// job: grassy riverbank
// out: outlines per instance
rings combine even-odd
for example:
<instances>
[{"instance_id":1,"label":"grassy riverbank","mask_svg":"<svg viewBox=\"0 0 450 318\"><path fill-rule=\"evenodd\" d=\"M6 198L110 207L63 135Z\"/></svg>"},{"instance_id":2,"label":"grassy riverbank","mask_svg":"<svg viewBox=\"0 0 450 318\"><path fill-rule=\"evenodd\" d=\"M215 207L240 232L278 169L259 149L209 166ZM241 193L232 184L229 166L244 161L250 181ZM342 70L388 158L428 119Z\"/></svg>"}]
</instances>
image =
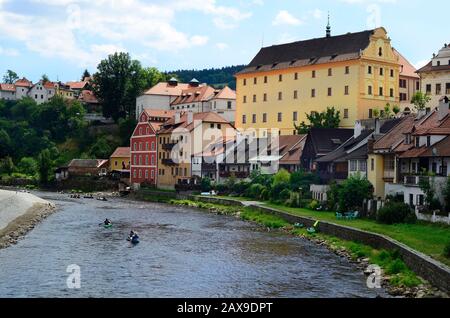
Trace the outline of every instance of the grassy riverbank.
<instances>
[{"instance_id":1,"label":"grassy riverbank","mask_svg":"<svg viewBox=\"0 0 450 318\"><path fill-rule=\"evenodd\" d=\"M400 255L395 251L378 250L366 245L355 242L347 241L331 236L319 233L313 234L308 234L305 228L297 228L283 219L277 216L256 211L248 207L236 206L228 206L189 200L167 200L166 202L171 204L204 209L220 215L233 215L247 221L255 222L267 228L281 231L290 235L300 236L326 246L332 251L341 256L346 256L363 266L359 266L362 270L370 264L377 264L383 269L385 282L387 282L390 290L398 294L406 294L411 296L415 295L412 290L417 290L417 286L421 285L422 281L408 268L402 260Z\"/></svg>"}]
</instances>

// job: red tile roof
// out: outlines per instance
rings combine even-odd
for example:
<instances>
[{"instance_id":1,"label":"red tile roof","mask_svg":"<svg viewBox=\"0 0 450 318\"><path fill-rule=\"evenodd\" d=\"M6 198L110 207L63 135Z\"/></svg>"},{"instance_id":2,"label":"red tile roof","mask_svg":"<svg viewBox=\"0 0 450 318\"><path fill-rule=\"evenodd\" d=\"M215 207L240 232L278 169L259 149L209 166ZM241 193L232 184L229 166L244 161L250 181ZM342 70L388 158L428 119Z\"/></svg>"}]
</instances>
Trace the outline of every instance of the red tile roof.
<instances>
[{"instance_id":1,"label":"red tile roof","mask_svg":"<svg viewBox=\"0 0 450 318\"><path fill-rule=\"evenodd\" d=\"M193 113L193 122L188 124L188 113L181 114L179 124L175 123L175 116L170 119L162 125L160 133L168 133L172 132L175 128L184 128L190 131L194 129L194 121L200 121L208 123L228 124L232 125L228 121L216 113L212 112L206 112L202 113Z\"/></svg>"},{"instance_id":2,"label":"red tile roof","mask_svg":"<svg viewBox=\"0 0 450 318\"><path fill-rule=\"evenodd\" d=\"M431 60L428 64L417 71L418 73L434 71L449 71L450 69L450 64L448 64L437 66L432 66L432 62Z\"/></svg>"},{"instance_id":3,"label":"red tile roof","mask_svg":"<svg viewBox=\"0 0 450 318\"><path fill-rule=\"evenodd\" d=\"M87 90L83 90L80 95L79 98L80 101L91 104L98 104L99 102L98 100L92 91Z\"/></svg>"},{"instance_id":4,"label":"red tile roof","mask_svg":"<svg viewBox=\"0 0 450 318\"><path fill-rule=\"evenodd\" d=\"M28 88L33 86L33 83L27 79L26 78L22 78L15 82L15 85L21 87L28 87Z\"/></svg>"},{"instance_id":5,"label":"red tile roof","mask_svg":"<svg viewBox=\"0 0 450 318\"><path fill-rule=\"evenodd\" d=\"M208 86L203 86L199 87L193 87L188 89L182 90L181 94L171 103L171 107L172 106L183 104L201 102L209 100L209 98L213 95L215 90L212 87Z\"/></svg>"},{"instance_id":6,"label":"red tile roof","mask_svg":"<svg viewBox=\"0 0 450 318\"><path fill-rule=\"evenodd\" d=\"M173 96L177 96L181 95L182 90L187 89L191 87L189 84L182 83L178 83L175 87L175 85L170 85L169 83L165 82L161 82L151 88L144 93L144 95L158 95Z\"/></svg>"},{"instance_id":7,"label":"red tile roof","mask_svg":"<svg viewBox=\"0 0 450 318\"><path fill-rule=\"evenodd\" d=\"M67 82L66 85L67 85L73 90L81 90L85 88L88 83L89 82L81 81L79 82Z\"/></svg>"},{"instance_id":8,"label":"red tile roof","mask_svg":"<svg viewBox=\"0 0 450 318\"><path fill-rule=\"evenodd\" d=\"M215 96L211 96L210 98L215 99L236 99L236 92L228 87L228 85L221 90L216 93Z\"/></svg>"},{"instance_id":9,"label":"red tile roof","mask_svg":"<svg viewBox=\"0 0 450 318\"><path fill-rule=\"evenodd\" d=\"M16 90L16 88L14 84L0 84L0 90L3 91L15 92Z\"/></svg>"},{"instance_id":10,"label":"red tile roof","mask_svg":"<svg viewBox=\"0 0 450 318\"><path fill-rule=\"evenodd\" d=\"M385 150L392 151L402 144L405 137L404 134L410 131L414 125L415 120L414 115L410 115L404 117L399 123L386 134L376 141L374 145L374 150Z\"/></svg>"},{"instance_id":11,"label":"red tile roof","mask_svg":"<svg viewBox=\"0 0 450 318\"><path fill-rule=\"evenodd\" d=\"M394 50L394 54L395 54L399 56L399 62L402 66L400 75L403 76L410 77L418 79L420 78L416 72L417 71L415 67L400 53L395 49Z\"/></svg>"},{"instance_id":12,"label":"red tile roof","mask_svg":"<svg viewBox=\"0 0 450 318\"><path fill-rule=\"evenodd\" d=\"M130 156L130 147L118 147L111 156L111 158L129 158Z\"/></svg>"},{"instance_id":13,"label":"red tile roof","mask_svg":"<svg viewBox=\"0 0 450 318\"><path fill-rule=\"evenodd\" d=\"M146 109L144 110L148 117L152 117L167 118L171 118L175 115L176 111L170 110L164 110L150 109Z\"/></svg>"}]
</instances>

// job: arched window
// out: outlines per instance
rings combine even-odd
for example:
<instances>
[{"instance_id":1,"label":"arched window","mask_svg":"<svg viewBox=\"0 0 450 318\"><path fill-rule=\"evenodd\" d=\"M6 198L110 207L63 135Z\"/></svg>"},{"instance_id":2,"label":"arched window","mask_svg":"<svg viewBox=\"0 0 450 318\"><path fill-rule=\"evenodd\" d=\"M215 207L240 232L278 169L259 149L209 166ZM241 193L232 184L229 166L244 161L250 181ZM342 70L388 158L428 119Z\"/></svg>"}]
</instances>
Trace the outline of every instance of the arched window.
<instances>
[{"instance_id":1,"label":"arched window","mask_svg":"<svg viewBox=\"0 0 450 318\"><path fill-rule=\"evenodd\" d=\"M381 46L379 49L379 53L378 53L380 57L383 55L383 50Z\"/></svg>"}]
</instances>

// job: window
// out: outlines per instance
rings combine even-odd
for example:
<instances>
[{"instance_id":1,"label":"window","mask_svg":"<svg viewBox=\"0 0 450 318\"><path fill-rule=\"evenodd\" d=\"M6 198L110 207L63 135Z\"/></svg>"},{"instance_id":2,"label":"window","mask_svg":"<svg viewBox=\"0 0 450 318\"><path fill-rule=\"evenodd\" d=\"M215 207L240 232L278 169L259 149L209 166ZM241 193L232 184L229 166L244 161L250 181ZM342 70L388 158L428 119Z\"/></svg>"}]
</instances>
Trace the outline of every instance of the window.
<instances>
[{"instance_id":1,"label":"window","mask_svg":"<svg viewBox=\"0 0 450 318\"><path fill-rule=\"evenodd\" d=\"M257 99L256 95L253 95L253 103L256 103Z\"/></svg>"},{"instance_id":2,"label":"window","mask_svg":"<svg viewBox=\"0 0 450 318\"><path fill-rule=\"evenodd\" d=\"M372 74L372 66L369 65L368 68L368 74Z\"/></svg>"},{"instance_id":3,"label":"window","mask_svg":"<svg viewBox=\"0 0 450 318\"><path fill-rule=\"evenodd\" d=\"M281 73L279 76L279 82L282 82L283 80L283 76Z\"/></svg>"},{"instance_id":4,"label":"window","mask_svg":"<svg viewBox=\"0 0 450 318\"><path fill-rule=\"evenodd\" d=\"M294 75L294 79L297 80L298 80L298 75L297 71Z\"/></svg>"},{"instance_id":5,"label":"window","mask_svg":"<svg viewBox=\"0 0 450 318\"><path fill-rule=\"evenodd\" d=\"M254 81L254 85L257 85L257 78L255 76L253 83Z\"/></svg>"},{"instance_id":6,"label":"window","mask_svg":"<svg viewBox=\"0 0 450 318\"><path fill-rule=\"evenodd\" d=\"M210 128L213 129L215 128L215 126L213 122L211 125L210 123Z\"/></svg>"},{"instance_id":7,"label":"window","mask_svg":"<svg viewBox=\"0 0 450 318\"><path fill-rule=\"evenodd\" d=\"M427 147L430 147L431 145L431 136L427 136Z\"/></svg>"},{"instance_id":8,"label":"window","mask_svg":"<svg viewBox=\"0 0 450 318\"><path fill-rule=\"evenodd\" d=\"M380 76L384 76L384 69L382 68L380 68Z\"/></svg>"},{"instance_id":9,"label":"window","mask_svg":"<svg viewBox=\"0 0 450 318\"><path fill-rule=\"evenodd\" d=\"M349 117L349 110L348 109L344 109L344 119L348 119Z\"/></svg>"},{"instance_id":10,"label":"window","mask_svg":"<svg viewBox=\"0 0 450 318\"><path fill-rule=\"evenodd\" d=\"M282 114L280 111L278 114L278 122L282 122Z\"/></svg>"},{"instance_id":11,"label":"window","mask_svg":"<svg viewBox=\"0 0 450 318\"><path fill-rule=\"evenodd\" d=\"M427 84L426 87L426 94L431 94L431 89L432 91L431 86L432 88L431 84Z\"/></svg>"},{"instance_id":12,"label":"window","mask_svg":"<svg viewBox=\"0 0 450 318\"><path fill-rule=\"evenodd\" d=\"M332 87L328 88L328 96L332 96L332 88L330 88Z\"/></svg>"},{"instance_id":13,"label":"window","mask_svg":"<svg viewBox=\"0 0 450 318\"><path fill-rule=\"evenodd\" d=\"M246 124L246 115L243 115L242 118L242 123L245 124Z\"/></svg>"},{"instance_id":14,"label":"window","mask_svg":"<svg viewBox=\"0 0 450 318\"><path fill-rule=\"evenodd\" d=\"M145 150L148 151L149 149L149 142L146 142L145 146Z\"/></svg>"},{"instance_id":15,"label":"window","mask_svg":"<svg viewBox=\"0 0 450 318\"><path fill-rule=\"evenodd\" d=\"M263 118L262 116L263 120L262 118L263 123L266 123L267 121L267 113L263 113Z\"/></svg>"},{"instance_id":16,"label":"window","mask_svg":"<svg viewBox=\"0 0 450 318\"><path fill-rule=\"evenodd\" d=\"M446 94L450 94L450 83L446 83Z\"/></svg>"},{"instance_id":17,"label":"window","mask_svg":"<svg viewBox=\"0 0 450 318\"><path fill-rule=\"evenodd\" d=\"M383 51L381 47L380 46L378 55L381 57L383 55Z\"/></svg>"},{"instance_id":18,"label":"window","mask_svg":"<svg viewBox=\"0 0 450 318\"><path fill-rule=\"evenodd\" d=\"M357 160L350 160L350 171L352 172L356 172L357 170Z\"/></svg>"},{"instance_id":19,"label":"window","mask_svg":"<svg viewBox=\"0 0 450 318\"><path fill-rule=\"evenodd\" d=\"M155 142L152 142L151 146L151 150L153 151L157 149L156 148Z\"/></svg>"},{"instance_id":20,"label":"window","mask_svg":"<svg viewBox=\"0 0 450 318\"><path fill-rule=\"evenodd\" d=\"M390 91L390 97L394 97L394 89L391 88Z\"/></svg>"},{"instance_id":21,"label":"window","mask_svg":"<svg viewBox=\"0 0 450 318\"><path fill-rule=\"evenodd\" d=\"M344 89L345 92L344 93L345 95L349 95L349 86L345 86L345 91Z\"/></svg>"},{"instance_id":22,"label":"window","mask_svg":"<svg viewBox=\"0 0 450 318\"><path fill-rule=\"evenodd\" d=\"M372 95L373 93L372 88L373 87L369 85L368 88L368 95Z\"/></svg>"},{"instance_id":23,"label":"window","mask_svg":"<svg viewBox=\"0 0 450 318\"><path fill-rule=\"evenodd\" d=\"M390 71L390 77L394 77L394 71L392 68Z\"/></svg>"},{"instance_id":24,"label":"window","mask_svg":"<svg viewBox=\"0 0 450 318\"><path fill-rule=\"evenodd\" d=\"M420 139L417 135L417 137L415 137L415 147L418 148L420 147Z\"/></svg>"},{"instance_id":25,"label":"window","mask_svg":"<svg viewBox=\"0 0 450 318\"><path fill-rule=\"evenodd\" d=\"M407 99L407 94L405 93L400 93L400 101L406 101Z\"/></svg>"},{"instance_id":26,"label":"window","mask_svg":"<svg viewBox=\"0 0 450 318\"><path fill-rule=\"evenodd\" d=\"M312 78L316 78L316 72L314 69L312 72Z\"/></svg>"},{"instance_id":27,"label":"window","mask_svg":"<svg viewBox=\"0 0 450 318\"><path fill-rule=\"evenodd\" d=\"M243 102L244 104L247 103L247 96L244 95L243 98Z\"/></svg>"},{"instance_id":28,"label":"window","mask_svg":"<svg viewBox=\"0 0 450 318\"><path fill-rule=\"evenodd\" d=\"M375 161L372 157L371 162L371 171L374 171L375 167Z\"/></svg>"},{"instance_id":29,"label":"window","mask_svg":"<svg viewBox=\"0 0 450 318\"><path fill-rule=\"evenodd\" d=\"M373 118L373 110L371 109L369 109L369 115L368 116L370 119Z\"/></svg>"},{"instance_id":30,"label":"window","mask_svg":"<svg viewBox=\"0 0 450 318\"><path fill-rule=\"evenodd\" d=\"M139 151L142 151L142 142L140 142L139 145Z\"/></svg>"},{"instance_id":31,"label":"window","mask_svg":"<svg viewBox=\"0 0 450 318\"><path fill-rule=\"evenodd\" d=\"M379 90L379 96L383 96L383 87L380 87Z\"/></svg>"},{"instance_id":32,"label":"window","mask_svg":"<svg viewBox=\"0 0 450 318\"><path fill-rule=\"evenodd\" d=\"M349 74L350 72L350 68L351 67L347 66L345 68L345 74Z\"/></svg>"},{"instance_id":33,"label":"window","mask_svg":"<svg viewBox=\"0 0 450 318\"><path fill-rule=\"evenodd\" d=\"M409 145L411 142L411 134L406 134L405 139L405 144Z\"/></svg>"},{"instance_id":34,"label":"window","mask_svg":"<svg viewBox=\"0 0 450 318\"><path fill-rule=\"evenodd\" d=\"M416 81L416 89L417 91L420 90L420 82L418 81Z\"/></svg>"},{"instance_id":35,"label":"window","mask_svg":"<svg viewBox=\"0 0 450 318\"><path fill-rule=\"evenodd\" d=\"M298 99L298 92L296 89L294 92L294 99Z\"/></svg>"},{"instance_id":36,"label":"window","mask_svg":"<svg viewBox=\"0 0 450 318\"><path fill-rule=\"evenodd\" d=\"M227 109L231 110L232 108L232 101L228 101L227 104Z\"/></svg>"},{"instance_id":37,"label":"window","mask_svg":"<svg viewBox=\"0 0 450 318\"><path fill-rule=\"evenodd\" d=\"M278 100L282 100L282 92L279 92L278 95Z\"/></svg>"},{"instance_id":38,"label":"window","mask_svg":"<svg viewBox=\"0 0 450 318\"><path fill-rule=\"evenodd\" d=\"M264 76L264 82L265 84L268 83L268 77L266 76Z\"/></svg>"},{"instance_id":39,"label":"window","mask_svg":"<svg viewBox=\"0 0 450 318\"><path fill-rule=\"evenodd\" d=\"M311 91L311 97L314 98L316 97L316 91L317 90L313 89Z\"/></svg>"},{"instance_id":40,"label":"window","mask_svg":"<svg viewBox=\"0 0 450 318\"><path fill-rule=\"evenodd\" d=\"M266 102L267 102L267 95L265 92L263 96L263 101Z\"/></svg>"},{"instance_id":41,"label":"window","mask_svg":"<svg viewBox=\"0 0 450 318\"><path fill-rule=\"evenodd\" d=\"M441 94L441 84L436 84L436 91L435 89L436 93L434 94L439 95Z\"/></svg>"},{"instance_id":42,"label":"window","mask_svg":"<svg viewBox=\"0 0 450 318\"><path fill-rule=\"evenodd\" d=\"M256 114L253 114L252 117L252 123L256 123Z\"/></svg>"},{"instance_id":43,"label":"window","mask_svg":"<svg viewBox=\"0 0 450 318\"><path fill-rule=\"evenodd\" d=\"M295 111L293 113L293 119L294 123L296 121L298 121L298 113L299 112Z\"/></svg>"},{"instance_id":44,"label":"window","mask_svg":"<svg viewBox=\"0 0 450 318\"><path fill-rule=\"evenodd\" d=\"M137 144L135 141L134 146L134 151L137 151Z\"/></svg>"},{"instance_id":45,"label":"window","mask_svg":"<svg viewBox=\"0 0 450 318\"><path fill-rule=\"evenodd\" d=\"M400 79L399 84L400 88L406 88L407 86L407 81L403 79Z\"/></svg>"},{"instance_id":46,"label":"window","mask_svg":"<svg viewBox=\"0 0 450 318\"><path fill-rule=\"evenodd\" d=\"M243 86L246 86L247 84L247 80L245 79L243 79Z\"/></svg>"},{"instance_id":47,"label":"window","mask_svg":"<svg viewBox=\"0 0 450 318\"><path fill-rule=\"evenodd\" d=\"M329 68L328 71L328 76L332 76L332 68Z\"/></svg>"},{"instance_id":48,"label":"window","mask_svg":"<svg viewBox=\"0 0 450 318\"><path fill-rule=\"evenodd\" d=\"M366 172L367 170L367 161L365 160L360 160L359 163L359 170L363 172Z\"/></svg>"}]
</instances>

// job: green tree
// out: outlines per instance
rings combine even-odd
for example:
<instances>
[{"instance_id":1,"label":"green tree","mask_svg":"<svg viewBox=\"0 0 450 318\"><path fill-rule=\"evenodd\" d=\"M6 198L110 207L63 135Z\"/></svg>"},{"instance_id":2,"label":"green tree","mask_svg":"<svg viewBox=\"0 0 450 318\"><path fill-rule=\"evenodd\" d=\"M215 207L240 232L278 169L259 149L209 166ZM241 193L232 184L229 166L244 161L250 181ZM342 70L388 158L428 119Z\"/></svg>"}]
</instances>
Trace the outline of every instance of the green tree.
<instances>
[{"instance_id":1,"label":"green tree","mask_svg":"<svg viewBox=\"0 0 450 318\"><path fill-rule=\"evenodd\" d=\"M41 77L41 79L44 84L50 82L50 81L49 77L45 74L44 73Z\"/></svg>"},{"instance_id":2,"label":"green tree","mask_svg":"<svg viewBox=\"0 0 450 318\"><path fill-rule=\"evenodd\" d=\"M7 70L6 73L3 78L4 83L9 84L14 84L19 78L19 76L15 72L11 70Z\"/></svg>"},{"instance_id":3,"label":"green tree","mask_svg":"<svg viewBox=\"0 0 450 318\"><path fill-rule=\"evenodd\" d=\"M34 158L30 157L23 157L20 161L17 167L19 171L20 172L30 176L34 176L37 173L38 169L38 163Z\"/></svg>"},{"instance_id":4,"label":"green tree","mask_svg":"<svg viewBox=\"0 0 450 318\"><path fill-rule=\"evenodd\" d=\"M92 77L91 76L90 72L86 69L85 69L82 75L81 80L82 81L84 81L84 79L88 78Z\"/></svg>"},{"instance_id":5,"label":"green tree","mask_svg":"<svg viewBox=\"0 0 450 318\"><path fill-rule=\"evenodd\" d=\"M423 93L419 91L420 92L415 93L413 97L412 98L411 103L414 104L415 107L417 111L420 111L425 110L427 103L432 99L428 95Z\"/></svg>"},{"instance_id":6,"label":"green tree","mask_svg":"<svg viewBox=\"0 0 450 318\"><path fill-rule=\"evenodd\" d=\"M400 107L398 105L394 105L392 110L395 115L399 115L397 114L400 113Z\"/></svg>"},{"instance_id":7,"label":"green tree","mask_svg":"<svg viewBox=\"0 0 450 318\"><path fill-rule=\"evenodd\" d=\"M274 175L273 180L273 186L275 186L281 183L289 183L291 175L290 174L287 170L283 169L280 169L277 174Z\"/></svg>"},{"instance_id":8,"label":"green tree","mask_svg":"<svg viewBox=\"0 0 450 318\"><path fill-rule=\"evenodd\" d=\"M142 69L140 62L132 59L128 53L116 53L103 60L98 64L98 72L94 75L93 86L95 94L103 104L103 112L106 117L112 117L116 122L120 118L135 117L135 107L136 99L142 92L146 84L145 75Z\"/></svg>"},{"instance_id":9,"label":"green tree","mask_svg":"<svg viewBox=\"0 0 450 318\"><path fill-rule=\"evenodd\" d=\"M126 119L121 118L118 123L119 125L119 135L121 139L121 142L123 146L128 146L130 143L130 139L133 132L136 127L137 122L136 121L135 117L130 117Z\"/></svg>"},{"instance_id":10,"label":"green tree","mask_svg":"<svg viewBox=\"0 0 450 318\"><path fill-rule=\"evenodd\" d=\"M338 128L340 124L341 119L340 118L340 111L338 111L333 107L328 107L326 111L318 113L319 112L314 112L310 114L306 114L307 120L309 121L309 125L303 122L298 126L294 123L294 125L299 134L305 134L309 132L311 128Z\"/></svg>"},{"instance_id":11,"label":"green tree","mask_svg":"<svg viewBox=\"0 0 450 318\"><path fill-rule=\"evenodd\" d=\"M149 88L154 86L160 82L165 81L167 81L169 76L165 74L160 72L157 68L151 67L147 68L142 69L143 74L144 82L145 80L144 88Z\"/></svg>"},{"instance_id":12,"label":"green tree","mask_svg":"<svg viewBox=\"0 0 450 318\"><path fill-rule=\"evenodd\" d=\"M12 150L12 143L11 139L9 135L4 129L0 129L0 158L4 157L11 154Z\"/></svg>"},{"instance_id":13,"label":"green tree","mask_svg":"<svg viewBox=\"0 0 450 318\"><path fill-rule=\"evenodd\" d=\"M107 141L105 137L100 137L96 142L91 148L90 150L90 154L96 158L101 159L109 158L112 153L113 150L109 142Z\"/></svg>"},{"instance_id":14,"label":"green tree","mask_svg":"<svg viewBox=\"0 0 450 318\"><path fill-rule=\"evenodd\" d=\"M446 211L450 212L450 176L448 179L447 177L447 182L443 192L445 204Z\"/></svg>"},{"instance_id":15,"label":"green tree","mask_svg":"<svg viewBox=\"0 0 450 318\"><path fill-rule=\"evenodd\" d=\"M373 187L371 183L365 178L358 174L351 176L344 181L339 189L338 197L339 205L339 210L343 212L352 211L350 210L358 209L358 210L362 207L364 200L372 198L373 194Z\"/></svg>"},{"instance_id":16,"label":"green tree","mask_svg":"<svg viewBox=\"0 0 450 318\"><path fill-rule=\"evenodd\" d=\"M9 157L4 158L0 163L0 172L5 174L10 175L13 173L15 168L14 165L12 158L8 156Z\"/></svg>"},{"instance_id":17,"label":"green tree","mask_svg":"<svg viewBox=\"0 0 450 318\"><path fill-rule=\"evenodd\" d=\"M38 156L38 172L41 183L46 184L49 182L52 167L52 163L50 151L48 149L44 149Z\"/></svg>"}]
</instances>

